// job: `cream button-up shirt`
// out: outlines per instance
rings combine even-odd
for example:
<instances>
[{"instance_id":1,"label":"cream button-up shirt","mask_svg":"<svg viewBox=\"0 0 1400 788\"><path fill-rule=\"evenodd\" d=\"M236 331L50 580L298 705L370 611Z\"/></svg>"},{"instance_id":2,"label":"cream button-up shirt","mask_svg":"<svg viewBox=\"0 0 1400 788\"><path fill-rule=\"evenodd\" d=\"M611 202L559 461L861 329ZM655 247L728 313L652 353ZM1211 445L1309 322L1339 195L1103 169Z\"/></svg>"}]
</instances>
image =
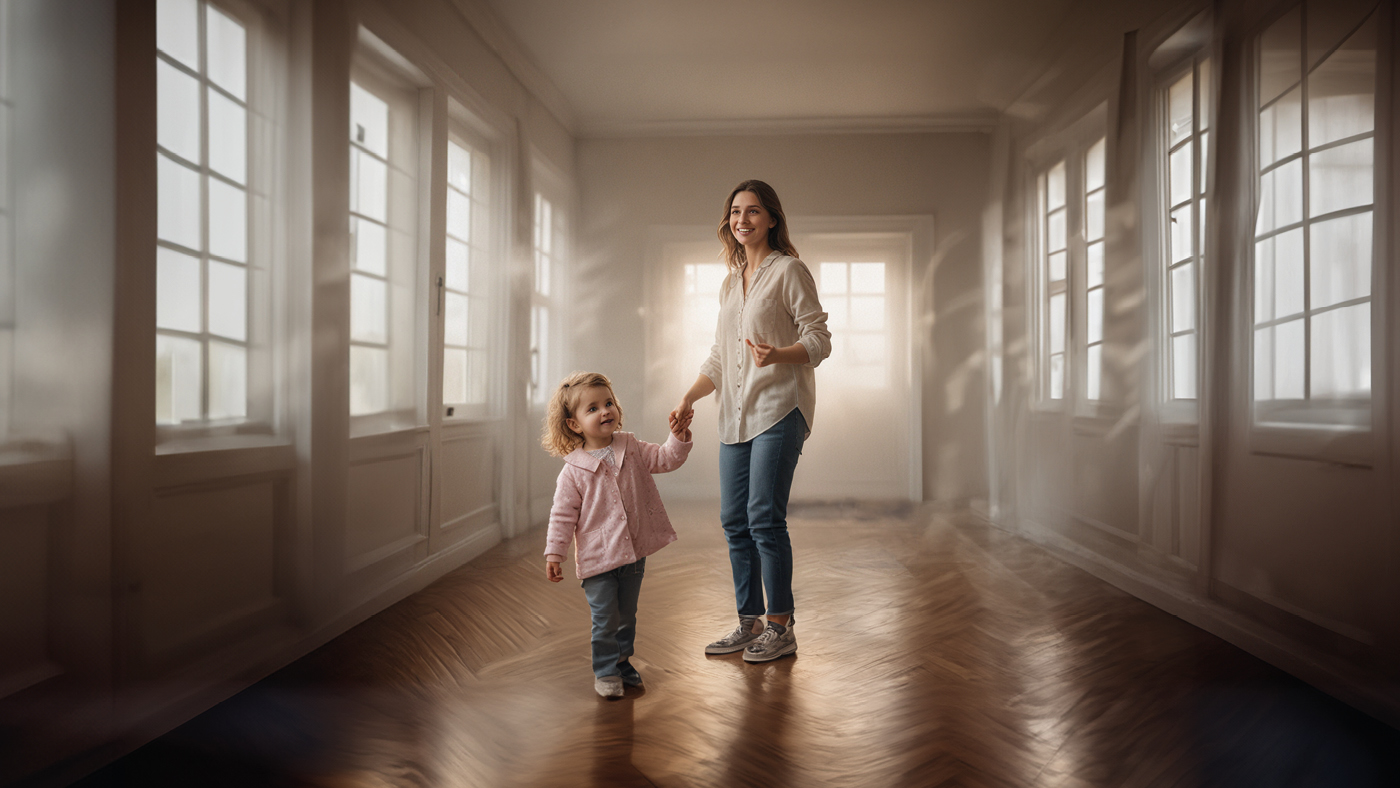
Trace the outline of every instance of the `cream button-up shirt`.
<instances>
[{"instance_id":1,"label":"cream button-up shirt","mask_svg":"<svg viewBox=\"0 0 1400 788\"><path fill-rule=\"evenodd\" d=\"M715 384L719 409L719 437L723 444L750 442L796 408L802 411L809 433L814 422L815 394L814 368L831 354L831 338L812 273L800 259L774 251L764 260L753 276L745 295L742 273L731 271L721 288L720 309L715 342L700 371ZM760 368L756 366L744 339L779 347L802 343L810 357L807 365L775 364Z\"/></svg>"}]
</instances>

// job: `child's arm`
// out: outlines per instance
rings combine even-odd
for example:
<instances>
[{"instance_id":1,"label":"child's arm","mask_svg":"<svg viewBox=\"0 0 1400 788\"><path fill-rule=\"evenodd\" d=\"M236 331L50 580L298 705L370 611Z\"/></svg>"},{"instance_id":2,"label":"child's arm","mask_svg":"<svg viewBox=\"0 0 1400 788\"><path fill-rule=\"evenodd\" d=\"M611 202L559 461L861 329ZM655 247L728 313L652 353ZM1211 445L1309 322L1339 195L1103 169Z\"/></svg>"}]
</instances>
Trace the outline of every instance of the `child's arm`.
<instances>
[{"instance_id":1,"label":"child's arm","mask_svg":"<svg viewBox=\"0 0 1400 788\"><path fill-rule=\"evenodd\" d=\"M560 566L566 558L569 546L573 539L578 523L582 499L580 492L566 465L559 475L548 525L545 554L546 562L546 578L552 582L562 582L562 570Z\"/></svg>"},{"instance_id":2,"label":"child's arm","mask_svg":"<svg viewBox=\"0 0 1400 788\"><path fill-rule=\"evenodd\" d=\"M689 438L689 428L680 429L686 435L683 441L674 431L668 438L665 444L660 446L639 439L635 441L639 451L650 473L666 473L679 468L685 461L693 445Z\"/></svg>"}]
</instances>

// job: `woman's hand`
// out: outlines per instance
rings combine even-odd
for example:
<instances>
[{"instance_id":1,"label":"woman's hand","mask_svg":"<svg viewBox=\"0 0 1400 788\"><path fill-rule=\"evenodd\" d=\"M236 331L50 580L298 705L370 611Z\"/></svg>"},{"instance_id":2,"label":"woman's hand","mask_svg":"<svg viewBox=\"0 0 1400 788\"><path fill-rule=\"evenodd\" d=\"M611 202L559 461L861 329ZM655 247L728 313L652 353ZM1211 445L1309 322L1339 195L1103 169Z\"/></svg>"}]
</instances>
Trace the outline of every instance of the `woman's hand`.
<instances>
[{"instance_id":1,"label":"woman's hand","mask_svg":"<svg viewBox=\"0 0 1400 788\"><path fill-rule=\"evenodd\" d=\"M692 402L687 395L681 399L680 403L669 415L669 424L672 432L676 432L678 424L682 430L687 428L693 418L694 412Z\"/></svg>"},{"instance_id":2,"label":"woman's hand","mask_svg":"<svg viewBox=\"0 0 1400 788\"><path fill-rule=\"evenodd\" d=\"M562 581L562 572L560 563L551 561L546 561L546 576L549 581L557 583Z\"/></svg>"},{"instance_id":3,"label":"woman's hand","mask_svg":"<svg viewBox=\"0 0 1400 788\"><path fill-rule=\"evenodd\" d=\"M809 355L802 344L798 343L788 347L780 348L761 342L757 344L746 338L744 342L748 345L756 367L762 367L781 363L792 364L806 364L809 360Z\"/></svg>"}]
</instances>

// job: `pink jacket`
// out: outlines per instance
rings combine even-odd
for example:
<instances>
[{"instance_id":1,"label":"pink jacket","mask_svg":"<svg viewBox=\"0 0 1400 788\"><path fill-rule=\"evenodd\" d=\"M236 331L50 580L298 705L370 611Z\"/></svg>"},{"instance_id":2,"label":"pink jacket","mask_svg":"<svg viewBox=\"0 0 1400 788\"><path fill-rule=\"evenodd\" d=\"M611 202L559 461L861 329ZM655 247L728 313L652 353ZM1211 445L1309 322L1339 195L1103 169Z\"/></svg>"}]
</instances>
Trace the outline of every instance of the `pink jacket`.
<instances>
[{"instance_id":1,"label":"pink jacket","mask_svg":"<svg viewBox=\"0 0 1400 788\"><path fill-rule=\"evenodd\" d=\"M651 474L671 471L682 466L694 443L680 441L672 434L663 446L641 441L632 433L616 432L612 446L617 469L613 470L606 462L578 448L564 458L565 464L559 475L550 516L545 554L548 561L563 562L571 541L576 541L575 558L577 576L581 579L600 574L649 556L677 539Z\"/></svg>"}]
</instances>

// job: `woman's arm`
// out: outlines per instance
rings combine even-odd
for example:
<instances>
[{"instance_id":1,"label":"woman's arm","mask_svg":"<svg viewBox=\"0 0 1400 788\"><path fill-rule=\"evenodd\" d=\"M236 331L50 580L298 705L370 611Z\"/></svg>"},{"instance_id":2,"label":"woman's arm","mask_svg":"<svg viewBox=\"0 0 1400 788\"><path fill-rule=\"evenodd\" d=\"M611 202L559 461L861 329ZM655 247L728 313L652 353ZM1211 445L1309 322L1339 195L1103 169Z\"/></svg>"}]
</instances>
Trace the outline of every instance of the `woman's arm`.
<instances>
[{"instance_id":1,"label":"woman's arm","mask_svg":"<svg viewBox=\"0 0 1400 788\"><path fill-rule=\"evenodd\" d=\"M679 429L684 429L688 427L689 421L693 416L693 403L716 391L716 385L711 379L702 373L683 397L679 405L670 413L670 422L673 432L677 429L677 423L681 424Z\"/></svg>"}]
</instances>

